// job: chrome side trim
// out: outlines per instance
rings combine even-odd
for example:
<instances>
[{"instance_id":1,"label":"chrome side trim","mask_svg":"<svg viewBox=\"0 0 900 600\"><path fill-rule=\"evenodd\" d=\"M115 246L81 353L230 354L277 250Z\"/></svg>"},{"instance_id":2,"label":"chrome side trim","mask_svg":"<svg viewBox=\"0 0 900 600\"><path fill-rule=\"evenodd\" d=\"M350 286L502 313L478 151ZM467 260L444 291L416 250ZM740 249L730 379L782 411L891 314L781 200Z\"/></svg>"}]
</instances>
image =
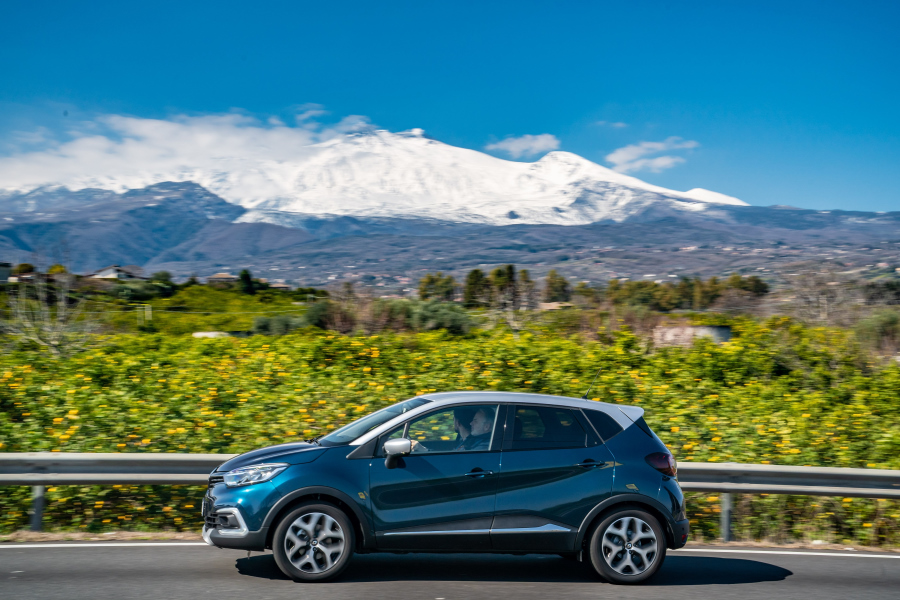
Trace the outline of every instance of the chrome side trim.
<instances>
[{"instance_id":1,"label":"chrome side trim","mask_svg":"<svg viewBox=\"0 0 900 600\"><path fill-rule=\"evenodd\" d=\"M214 546L213 542L211 541L210 534L210 530L204 525L202 529L202 538L208 545L213 546Z\"/></svg>"},{"instance_id":2,"label":"chrome side trim","mask_svg":"<svg viewBox=\"0 0 900 600\"><path fill-rule=\"evenodd\" d=\"M403 535L437 535L460 534L489 533L490 529L477 529L475 530L450 530L428 531L418 531L396 532L388 532L383 534L384 536Z\"/></svg>"},{"instance_id":3,"label":"chrome side trim","mask_svg":"<svg viewBox=\"0 0 900 600\"><path fill-rule=\"evenodd\" d=\"M547 524L537 527L512 528L496 529L491 529L490 533L540 533L563 532L572 532L573 530L569 528L557 525L550 524Z\"/></svg>"},{"instance_id":4,"label":"chrome side trim","mask_svg":"<svg viewBox=\"0 0 900 600\"><path fill-rule=\"evenodd\" d=\"M383 534L384 536L405 535L441 535L464 534L489 533L536 533L571 532L575 530L565 527L552 524L545 524L538 527L510 528L498 529L453 530L424 531L387 532Z\"/></svg>"},{"instance_id":5,"label":"chrome side trim","mask_svg":"<svg viewBox=\"0 0 900 600\"><path fill-rule=\"evenodd\" d=\"M227 513L235 516L239 524L239 528L235 529L215 529L216 533L223 536L232 537L241 537L246 536L249 530L238 508L226 507L224 508L220 508L215 510L216 513Z\"/></svg>"}]
</instances>

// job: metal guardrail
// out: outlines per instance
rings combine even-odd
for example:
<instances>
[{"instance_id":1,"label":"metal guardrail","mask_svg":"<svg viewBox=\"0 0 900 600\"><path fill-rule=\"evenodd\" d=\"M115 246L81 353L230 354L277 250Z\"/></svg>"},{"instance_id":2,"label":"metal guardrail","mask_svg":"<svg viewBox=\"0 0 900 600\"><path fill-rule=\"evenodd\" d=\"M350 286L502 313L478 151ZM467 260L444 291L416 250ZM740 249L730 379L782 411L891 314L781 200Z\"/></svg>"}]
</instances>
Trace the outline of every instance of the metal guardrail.
<instances>
[{"instance_id":1,"label":"metal guardrail","mask_svg":"<svg viewBox=\"0 0 900 600\"><path fill-rule=\"evenodd\" d=\"M883 498L900 498L900 470L851 468L810 467L733 463L702 463L678 462L678 480L684 491L703 491L751 494L779 494Z\"/></svg>"},{"instance_id":2,"label":"metal guardrail","mask_svg":"<svg viewBox=\"0 0 900 600\"><path fill-rule=\"evenodd\" d=\"M700 463L680 462L678 466L678 479L683 490L688 491L720 493L720 536L723 541L732 541L731 527L733 503L732 494L781 494L900 499L900 470L849 468L811 467L732 463Z\"/></svg>"},{"instance_id":3,"label":"metal guardrail","mask_svg":"<svg viewBox=\"0 0 900 600\"><path fill-rule=\"evenodd\" d=\"M0 485L89 485L117 484L206 485L210 472L235 455L231 454L122 453L67 453L27 452L23 453L0 453Z\"/></svg>"},{"instance_id":4,"label":"metal guardrail","mask_svg":"<svg viewBox=\"0 0 900 600\"><path fill-rule=\"evenodd\" d=\"M118 484L205 485L210 472L234 455L226 454L122 453L0 453L0 485L27 485L33 487L32 529L39 530L42 516L44 485L107 485ZM786 494L900 499L900 470L847 468L809 467L732 463L702 463L680 462L678 466L678 481L685 491L717 492L722 494L722 538L727 542L730 538L732 494Z\"/></svg>"}]
</instances>

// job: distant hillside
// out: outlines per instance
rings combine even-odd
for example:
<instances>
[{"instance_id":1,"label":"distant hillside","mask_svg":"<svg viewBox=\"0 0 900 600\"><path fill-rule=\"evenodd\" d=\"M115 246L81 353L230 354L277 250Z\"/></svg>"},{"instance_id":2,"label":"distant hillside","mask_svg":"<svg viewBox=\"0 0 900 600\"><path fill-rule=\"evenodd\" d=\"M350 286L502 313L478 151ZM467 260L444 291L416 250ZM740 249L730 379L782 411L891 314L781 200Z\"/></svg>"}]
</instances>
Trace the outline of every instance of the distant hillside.
<instances>
[{"instance_id":1,"label":"distant hillside","mask_svg":"<svg viewBox=\"0 0 900 600\"><path fill-rule=\"evenodd\" d=\"M864 273L890 272L900 264L896 242L900 242L900 213L885 214L721 205L695 214L656 206L621 223L609 221L575 226L514 224L504 226L425 219L340 217L289 214L283 225L245 221L248 210L227 202L197 184L167 182L119 194L103 190L46 189L0 200L0 260L15 262L29 260L33 252L48 258L67 256L70 267L83 273L110 264L139 264L150 270L166 269L180 276L251 268L257 275L317 285L349 278L396 286L403 276L414 278L425 271L458 271L510 262L526 267L539 275L554 267L577 279L704 277L732 272L756 272L770 279L809 264Z\"/></svg>"}]
</instances>

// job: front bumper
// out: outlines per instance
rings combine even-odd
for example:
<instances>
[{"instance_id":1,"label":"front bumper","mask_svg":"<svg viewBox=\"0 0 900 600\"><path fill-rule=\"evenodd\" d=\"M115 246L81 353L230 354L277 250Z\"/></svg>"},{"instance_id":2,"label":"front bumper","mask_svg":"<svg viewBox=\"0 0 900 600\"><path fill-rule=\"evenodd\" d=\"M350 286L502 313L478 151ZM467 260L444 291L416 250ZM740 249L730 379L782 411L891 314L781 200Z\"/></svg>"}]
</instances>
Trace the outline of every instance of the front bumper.
<instances>
[{"instance_id":1,"label":"front bumper","mask_svg":"<svg viewBox=\"0 0 900 600\"><path fill-rule=\"evenodd\" d=\"M262 527L256 531L250 531L239 508L233 507L222 507L211 512L205 516L205 522L202 532L203 539L208 545L224 548L261 551L265 550L268 527Z\"/></svg>"},{"instance_id":2,"label":"front bumper","mask_svg":"<svg viewBox=\"0 0 900 600\"><path fill-rule=\"evenodd\" d=\"M262 551L266 550L266 543L268 532L268 528L264 527L257 531L249 531L240 537L224 535L218 530L204 526L202 532L202 536L205 542L214 547L254 551Z\"/></svg>"},{"instance_id":3,"label":"front bumper","mask_svg":"<svg viewBox=\"0 0 900 600\"><path fill-rule=\"evenodd\" d=\"M277 489L270 481L248 486L229 488L225 485L220 474L215 471L211 476L201 512L205 522L202 532L203 540L215 547L259 551L265 551L268 529L264 524L264 518L280 497Z\"/></svg>"}]
</instances>

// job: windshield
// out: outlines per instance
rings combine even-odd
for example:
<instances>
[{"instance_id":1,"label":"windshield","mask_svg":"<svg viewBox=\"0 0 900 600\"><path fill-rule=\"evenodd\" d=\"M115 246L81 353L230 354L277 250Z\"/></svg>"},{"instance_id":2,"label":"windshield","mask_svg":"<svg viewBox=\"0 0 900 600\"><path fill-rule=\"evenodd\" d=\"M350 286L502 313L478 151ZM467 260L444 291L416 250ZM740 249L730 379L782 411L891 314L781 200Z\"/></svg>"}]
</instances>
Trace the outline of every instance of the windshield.
<instances>
[{"instance_id":1,"label":"windshield","mask_svg":"<svg viewBox=\"0 0 900 600\"><path fill-rule=\"evenodd\" d=\"M416 398L398 403L365 416L337 430L318 440L322 446L334 446L348 444L362 435L394 418L431 401L424 398Z\"/></svg>"}]
</instances>

